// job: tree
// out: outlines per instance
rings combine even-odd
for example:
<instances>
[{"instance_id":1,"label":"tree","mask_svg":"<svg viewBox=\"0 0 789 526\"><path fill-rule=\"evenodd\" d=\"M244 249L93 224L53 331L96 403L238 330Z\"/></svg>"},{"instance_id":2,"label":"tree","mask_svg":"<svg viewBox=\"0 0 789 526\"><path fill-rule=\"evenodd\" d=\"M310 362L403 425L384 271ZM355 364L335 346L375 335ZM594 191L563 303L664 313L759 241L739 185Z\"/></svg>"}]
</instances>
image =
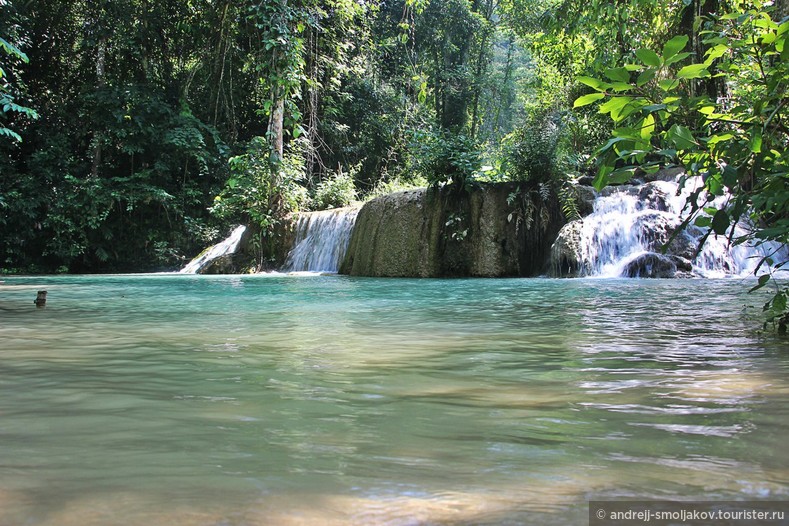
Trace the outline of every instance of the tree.
<instances>
[{"instance_id":1,"label":"tree","mask_svg":"<svg viewBox=\"0 0 789 526\"><path fill-rule=\"evenodd\" d=\"M34 119L38 118L37 112L30 108L16 103L18 88L9 77L10 68L5 63L16 60L25 63L29 62L27 55L4 38L0 36L0 50L2 50L2 54L0 54L0 108L2 108L2 115L11 114L15 114ZM6 126L4 122L0 120L0 135L21 142L22 138L19 134Z\"/></svg>"},{"instance_id":2,"label":"tree","mask_svg":"<svg viewBox=\"0 0 789 526\"><path fill-rule=\"evenodd\" d=\"M598 151L599 169L595 184L599 188L609 183L626 181L639 171L654 171L667 164L683 165L688 174L702 176L705 184L693 192L688 201L689 213L685 223L708 228L708 235L725 236L734 244L749 243L764 246L765 253L756 270L766 270L753 291L770 284L772 272L788 263L786 249L789 239L789 132L787 125L789 117L789 20L772 18L769 4L754 0L743 11L709 16L710 29L702 33L705 61L679 66L693 52L685 50L690 40L686 34L667 41L660 54L645 47L635 51L638 63L606 70L607 81L586 77L578 79L595 91L577 99L574 106L579 107L601 101L599 111L609 115L617 126L611 139ZM788 288L773 280L774 294L764 307L768 322L775 322L783 332L789 323ZM695 89L698 82L712 77L713 65L730 91L726 99L711 98L709 93ZM726 195L724 202L715 199Z\"/></svg>"}]
</instances>

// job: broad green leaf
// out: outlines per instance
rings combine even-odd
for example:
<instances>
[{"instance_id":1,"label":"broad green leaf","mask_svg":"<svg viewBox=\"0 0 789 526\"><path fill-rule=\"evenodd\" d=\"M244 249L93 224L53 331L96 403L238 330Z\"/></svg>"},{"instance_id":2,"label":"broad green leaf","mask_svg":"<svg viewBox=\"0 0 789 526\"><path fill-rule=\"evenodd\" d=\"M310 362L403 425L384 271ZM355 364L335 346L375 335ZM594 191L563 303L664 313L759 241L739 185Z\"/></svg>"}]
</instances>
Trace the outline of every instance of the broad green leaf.
<instances>
[{"instance_id":1,"label":"broad green leaf","mask_svg":"<svg viewBox=\"0 0 789 526\"><path fill-rule=\"evenodd\" d=\"M640 130L632 127L621 127L613 130L612 133L613 136L618 138L629 139L634 141L640 139Z\"/></svg>"},{"instance_id":2,"label":"broad green leaf","mask_svg":"<svg viewBox=\"0 0 789 526\"><path fill-rule=\"evenodd\" d=\"M720 235L724 235L728 229L730 225L730 220L729 216L725 210L719 209L715 214L712 219L711 224L712 229L716 234Z\"/></svg>"},{"instance_id":3,"label":"broad green leaf","mask_svg":"<svg viewBox=\"0 0 789 526\"><path fill-rule=\"evenodd\" d=\"M719 44L709 49L706 53L706 57L705 64L711 64L715 59L719 58L725 54L729 51L729 46L723 44Z\"/></svg>"},{"instance_id":4,"label":"broad green leaf","mask_svg":"<svg viewBox=\"0 0 789 526\"><path fill-rule=\"evenodd\" d=\"M675 56L679 52L684 49L688 41L688 37L684 35L679 35L681 36L676 36L667 42L664 46L662 55L664 62Z\"/></svg>"},{"instance_id":5,"label":"broad green leaf","mask_svg":"<svg viewBox=\"0 0 789 526\"><path fill-rule=\"evenodd\" d=\"M760 127L754 128L750 143L750 148L753 153L760 153L762 150L762 131Z\"/></svg>"},{"instance_id":6,"label":"broad green leaf","mask_svg":"<svg viewBox=\"0 0 789 526\"><path fill-rule=\"evenodd\" d=\"M619 68L610 68L605 71L605 75L612 81L617 82L629 83L630 79L630 75L626 68L621 67Z\"/></svg>"},{"instance_id":7,"label":"broad green leaf","mask_svg":"<svg viewBox=\"0 0 789 526\"><path fill-rule=\"evenodd\" d=\"M577 81L590 87L598 91L604 91L608 88L608 84L594 78L586 76L577 76Z\"/></svg>"},{"instance_id":8,"label":"broad green leaf","mask_svg":"<svg viewBox=\"0 0 789 526\"><path fill-rule=\"evenodd\" d=\"M777 37L775 33L767 33L760 38L760 41L762 45L767 45L771 44L775 41Z\"/></svg>"},{"instance_id":9,"label":"broad green leaf","mask_svg":"<svg viewBox=\"0 0 789 526\"><path fill-rule=\"evenodd\" d=\"M666 92L670 91L674 89L679 85L679 81L675 79L662 79L658 84L661 89Z\"/></svg>"},{"instance_id":10,"label":"broad green leaf","mask_svg":"<svg viewBox=\"0 0 789 526\"><path fill-rule=\"evenodd\" d=\"M739 181L737 170L730 165L726 165L723 169L722 174L722 179L724 184L729 188L735 188Z\"/></svg>"},{"instance_id":11,"label":"broad green leaf","mask_svg":"<svg viewBox=\"0 0 789 526\"><path fill-rule=\"evenodd\" d=\"M616 81L618 82L613 82L610 86L611 91L621 92L628 91L633 89L632 85L628 83L622 82Z\"/></svg>"},{"instance_id":12,"label":"broad green leaf","mask_svg":"<svg viewBox=\"0 0 789 526\"><path fill-rule=\"evenodd\" d=\"M609 184L620 184L625 183L629 181L634 177L636 169L635 167L626 167L614 171L608 176L608 180Z\"/></svg>"},{"instance_id":13,"label":"broad green leaf","mask_svg":"<svg viewBox=\"0 0 789 526\"><path fill-rule=\"evenodd\" d=\"M758 284L750 289L749 292L753 292L763 287L769 282L770 276L769 274L765 274L761 276L760 276L758 280Z\"/></svg>"},{"instance_id":14,"label":"broad green leaf","mask_svg":"<svg viewBox=\"0 0 789 526\"><path fill-rule=\"evenodd\" d=\"M641 138L646 141L650 141L655 130L655 121L654 117L651 113L646 115L641 124L641 130L640 134Z\"/></svg>"},{"instance_id":15,"label":"broad green leaf","mask_svg":"<svg viewBox=\"0 0 789 526\"><path fill-rule=\"evenodd\" d=\"M712 146L720 142L725 141L732 139L734 135L730 133L724 133L722 134L717 134L710 137L707 142L707 146Z\"/></svg>"},{"instance_id":16,"label":"broad green leaf","mask_svg":"<svg viewBox=\"0 0 789 526\"><path fill-rule=\"evenodd\" d=\"M656 74L656 69L645 69L638 77L636 83L638 87L641 87L653 80Z\"/></svg>"},{"instance_id":17,"label":"broad green leaf","mask_svg":"<svg viewBox=\"0 0 789 526\"><path fill-rule=\"evenodd\" d=\"M592 93L577 98L573 104L573 108L576 108L585 106L595 102L605 97L605 93Z\"/></svg>"},{"instance_id":18,"label":"broad green leaf","mask_svg":"<svg viewBox=\"0 0 789 526\"><path fill-rule=\"evenodd\" d=\"M622 110L632 99L632 97L622 96L616 96L618 97L613 97L605 103L600 106L599 111L601 113L607 113L618 112Z\"/></svg>"},{"instance_id":19,"label":"broad green leaf","mask_svg":"<svg viewBox=\"0 0 789 526\"><path fill-rule=\"evenodd\" d=\"M669 129L667 137L669 141L673 143L679 150L684 150L691 149L697 146L696 140L689 129L683 126L675 124Z\"/></svg>"},{"instance_id":20,"label":"broad green leaf","mask_svg":"<svg viewBox=\"0 0 789 526\"><path fill-rule=\"evenodd\" d=\"M608 176L613 170L613 166L605 162L600 168L593 182L593 186L597 191L601 191L608 183Z\"/></svg>"},{"instance_id":21,"label":"broad green leaf","mask_svg":"<svg viewBox=\"0 0 789 526\"><path fill-rule=\"evenodd\" d=\"M683 52L676 55L670 58L665 61L665 65L671 65L675 63L679 62L691 56L691 53L687 52Z\"/></svg>"},{"instance_id":22,"label":"broad green leaf","mask_svg":"<svg viewBox=\"0 0 789 526\"><path fill-rule=\"evenodd\" d=\"M611 149L611 147L620 142L627 139L623 137L615 137L608 140L608 142L604 145L597 151L595 155L598 156Z\"/></svg>"},{"instance_id":23,"label":"broad green leaf","mask_svg":"<svg viewBox=\"0 0 789 526\"><path fill-rule=\"evenodd\" d=\"M666 104L658 103L659 104L654 104L645 106L643 109L649 112L653 112L665 110L667 108Z\"/></svg>"},{"instance_id":24,"label":"broad green leaf","mask_svg":"<svg viewBox=\"0 0 789 526\"><path fill-rule=\"evenodd\" d=\"M695 219L694 224L699 227L706 228L704 227L709 227L711 224L711 217L701 216Z\"/></svg>"},{"instance_id":25,"label":"broad green leaf","mask_svg":"<svg viewBox=\"0 0 789 526\"><path fill-rule=\"evenodd\" d=\"M636 51L636 55L643 64L647 66L655 67L659 67L661 64L661 60L659 56L655 52L650 49L646 48L641 48Z\"/></svg>"},{"instance_id":26,"label":"broad green leaf","mask_svg":"<svg viewBox=\"0 0 789 526\"><path fill-rule=\"evenodd\" d=\"M677 74L677 78L688 79L703 78L710 77L711 75L707 68L707 64L691 64L680 69L680 70Z\"/></svg>"}]
</instances>

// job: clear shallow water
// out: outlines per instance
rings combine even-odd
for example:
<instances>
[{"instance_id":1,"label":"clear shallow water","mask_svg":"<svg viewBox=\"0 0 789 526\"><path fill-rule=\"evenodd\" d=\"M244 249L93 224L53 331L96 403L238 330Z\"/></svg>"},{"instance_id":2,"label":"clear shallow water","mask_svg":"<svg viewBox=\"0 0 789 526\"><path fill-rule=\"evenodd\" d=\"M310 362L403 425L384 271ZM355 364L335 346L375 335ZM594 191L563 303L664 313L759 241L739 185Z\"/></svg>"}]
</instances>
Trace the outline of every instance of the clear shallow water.
<instances>
[{"instance_id":1,"label":"clear shallow water","mask_svg":"<svg viewBox=\"0 0 789 526\"><path fill-rule=\"evenodd\" d=\"M741 307L762 299L744 294L750 284L738 281L670 280L385 280L324 277L154 275L89 277L7 278L0 288L0 525L356 525L586 524L588 499L649 498L786 500L789 496L789 355L785 341L754 335ZM36 309L32 302L39 287L49 291L47 308Z\"/></svg>"}]
</instances>

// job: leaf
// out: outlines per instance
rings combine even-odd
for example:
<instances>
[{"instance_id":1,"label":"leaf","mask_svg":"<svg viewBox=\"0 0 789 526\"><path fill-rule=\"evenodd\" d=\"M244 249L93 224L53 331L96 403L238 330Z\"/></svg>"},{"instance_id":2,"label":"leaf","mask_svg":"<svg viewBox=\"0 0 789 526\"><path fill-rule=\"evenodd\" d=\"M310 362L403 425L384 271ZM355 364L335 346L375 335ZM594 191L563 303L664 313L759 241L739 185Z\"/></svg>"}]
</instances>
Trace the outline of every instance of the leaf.
<instances>
[{"instance_id":1,"label":"leaf","mask_svg":"<svg viewBox=\"0 0 789 526\"><path fill-rule=\"evenodd\" d=\"M697 143L690 130L684 126L674 124L669 130L667 137L679 150L684 150L691 149L697 146Z\"/></svg>"},{"instance_id":2,"label":"leaf","mask_svg":"<svg viewBox=\"0 0 789 526\"><path fill-rule=\"evenodd\" d=\"M658 84L661 89L666 92L670 91L674 89L679 85L679 81L675 79L662 79Z\"/></svg>"},{"instance_id":3,"label":"leaf","mask_svg":"<svg viewBox=\"0 0 789 526\"><path fill-rule=\"evenodd\" d=\"M636 50L636 55L643 64L647 66L658 67L661 65L661 60L659 56L655 52L650 49L646 48L643 48Z\"/></svg>"},{"instance_id":4,"label":"leaf","mask_svg":"<svg viewBox=\"0 0 789 526\"><path fill-rule=\"evenodd\" d=\"M719 44L707 50L705 64L711 64L715 59L719 58L725 54L729 51L729 47L724 44Z\"/></svg>"},{"instance_id":5,"label":"leaf","mask_svg":"<svg viewBox=\"0 0 789 526\"><path fill-rule=\"evenodd\" d=\"M601 99L605 98L605 93L592 93L580 97L575 100L573 107L574 108L582 107L593 103Z\"/></svg>"},{"instance_id":6,"label":"leaf","mask_svg":"<svg viewBox=\"0 0 789 526\"><path fill-rule=\"evenodd\" d=\"M609 113L614 122L619 122L635 110L632 106L628 110L628 105L632 102L633 98L631 97L621 96L619 97L613 97L608 101L600 106L599 113Z\"/></svg>"},{"instance_id":7,"label":"leaf","mask_svg":"<svg viewBox=\"0 0 789 526\"><path fill-rule=\"evenodd\" d=\"M687 52L683 52L676 55L667 60L666 59L665 65L671 65L675 63L679 62L691 56L691 53Z\"/></svg>"},{"instance_id":8,"label":"leaf","mask_svg":"<svg viewBox=\"0 0 789 526\"><path fill-rule=\"evenodd\" d=\"M712 218L711 227L714 232L719 235L724 235L728 229L730 225L730 220L729 216L725 210L719 209Z\"/></svg>"},{"instance_id":9,"label":"leaf","mask_svg":"<svg viewBox=\"0 0 789 526\"><path fill-rule=\"evenodd\" d=\"M630 74L626 68L621 67L619 68L610 68L605 71L605 75L612 81L617 82L629 83L630 79Z\"/></svg>"},{"instance_id":10,"label":"leaf","mask_svg":"<svg viewBox=\"0 0 789 526\"><path fill-rule=\"evenodd\" d=\"M650 141L654 132L655 128L655 121L654 117L651 113L646 115L642 122L641 130L640 134L641 138L646 141Z\"/></svg>"},{"instance_id":11,"label":"leaf","mask_svg":"<svg viewBox=\"0 0 789 526\"><path fill-rule=\"evenodd\" d=\"M618 82L615 82L610 85L610 89L613 91L620 92L628 91L634 88L631 84L617 81Z\"/></svg>"},{"instance_id":12,"label":"leaf","mask_svg":"<svg viewBox=\"0 0 789 526\"><path fill-rule=\"evenodd\" d=\"M707 64L691 64L680 69L680 70L677 74L678 78L686 79L705 78L710 77L711 75L707 68Z\"/></svg>"},{"instance_id":13,"label":"leaf","mask_svg":"<svg viewBox=\"0 0 789 526\"><path fill-rule=\"evenodd\" d=\"M722 172L722 180L725 185L729 188L734 188L738 184L739 178L737 170L730 165L726 165Z\"/></svg>"},{"instance_id":14,"label":"leaf","mask_svg":"<svg viewBox=\"0 0 789 526\"><path fill-rule=\"evenodd\" d=\"M636 169L635 167L627 167L625 168L621 168L616 170L609 175L608 180L609 184L619 184L626 183L633 179Z\"/></svg>"},{"instance_id":15,"label":"leaf","mask_svg":"<svg viewBox=\"0 0 789 526\"><path fill-rule=\"evenodd\" d=\"M0 125L0 135L4 135L14 139L19 142L22 142L22 139L20 135L13 131Z\"/></svg>"},{"instance_id":16,"label":"leaf","mask_svg":"<svg viewBox=\"0 0 789 526\"><path fill-rule=\"evenodd\" d=\"M653 80L656 74L656 70L652 69L645 69L638 77L636 83L638 87L641 87Z\"/></svg>"},{"instance_id":17,"label":"leaf","mask_svg":"<svg viewBox=\"0 0 789 526\"><path fill-rule=\"evenodd\" d=\"M675 36L664 45L663 51L662 55L664 62L673 57L679 52L684 49L688 42L688 36L684 35Z\"/></svg>"},{"instance_id":18,"label":"leaf","mask_svg":"<svg viewBox=\"0 0 789 526\"><path fill-rule=\"evenodd\" d=\"M750 148L751 152L756 153L760 153L762 150L762 131L760 127L755 127L753 133L750 143Z\"/></svg>"},{"instance_id":19,"label":"leaf","mask_svg":"<svg viewBox=\"0 0 789 526\"><path fill-rule=\"evenodd\" d=\"M577 77L577 81L590 87L598 91L605 91L609 85L595 78L584 76Z\"/></svg>"},{"instance_id":20,"label":"leaf","mask_svg":"<svg viewBox=\"0 0 789 526\"><path fill-rule=\"evenodd\" d=\"M770 276L769 274L764 274L758 278L758 284L750 289L749 292L753 292L762 288L769 282Z\"/></svg>"},{"instance_id":21,"label":"leaf","mask_svg":"<svg viewBox=\"0 0 789 526\"><path fill-rule=\"evenodd\" d=\"M722 134L717 134L710 137L707 141L707 146L712 146L718 143L723 141L727 141L735 137L730 133L724 133Z\"/></svg>"}]
</instances>

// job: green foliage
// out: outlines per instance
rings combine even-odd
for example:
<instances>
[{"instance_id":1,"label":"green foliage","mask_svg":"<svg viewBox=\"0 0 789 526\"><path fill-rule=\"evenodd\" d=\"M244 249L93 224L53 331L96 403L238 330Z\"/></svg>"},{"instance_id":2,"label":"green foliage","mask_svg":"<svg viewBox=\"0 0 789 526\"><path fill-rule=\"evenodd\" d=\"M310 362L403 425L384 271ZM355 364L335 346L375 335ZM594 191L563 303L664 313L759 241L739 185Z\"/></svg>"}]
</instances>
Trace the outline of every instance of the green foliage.
<instances>
[{"instance_id":1,"label":"green foliage","mask_svg":"<svg viewBox=\"0 0 789 526\"><path fill-rule=\"evenodd\" d=\"M769 14L768 5L757 1L741 12L714 17L710 29L701 33L707 49L703 62L679 66L689 55L684 51L689 39L683 35L669 40L663 47L662 54L642 48L636 52L638 62L607 74L609 81L587 78L580 80L596 91L594 99L604 100L598 111L610 116L616 125L613 136L598 152L599 169L594 186L627 181L638 171L650 172L672 163L683 165L689 174L703 176L706 184L688 200L689 214L685 223L710 228L710 235L726 235L730 242L763 244L769 252L759 266L785 265L777 247L785 247L789 240L789 137L785 124L789 118L786 95L789 84L789 21L774 21ZM776 285L776 293L766 305L767 321L785 325L789 317L785 301L787 288ZM714 75L725 81L730 91L728 97L717 100L711 98L699 88ZM732 227L744 219L753 226L740 235ZM595 102L587 95L576 100L577 107ZM726 195L730 196L720 208L713 205L713 199Z\"/></svg>"},{"instance_id":2,"label":"green foliage","mask_svg":"<svg viewBox=\"0 0 789 526\"><path fill-rule=\"evenodd\" d=\"M356 173L358 172L359 166L355 166L348 171L343 171L341 167L318 184L311 201L311 209L316 210L323 210L333 208L338 208L348 206L357 199L357 195L354 183Z\"/></svg>"},{"instance_id":3,"label":"green foliage","mask_svg":"<svg viewBox=\"0 0 789 526\"><path fill-rule=\"evenodd\" d=\"M15 103L15 94L18 90L10 78L7 72L9 69L6 63L8 59L28 63L29 59L25 53L2 37L0 37L0 68L0 107L2 111L0 114L0 137L6 137L21 142L22 138L19 134L6 126L4 122L7 114L17 114L32 119L38 119L37 111Z\"/></svg>"},{"instance_id":4,"label":"green foliage","mask_svg":"<svg viewBox=\"0 0 789 526\"><path fill-rule=\"evenodd\" d=\"M374 198L393 193L407 190L411 190L428 186L428 181L423 177L418 176L408 179L395 178L389 181L379 180L375 187L368 194L364 196L365 200L375 199Z\"/></svg>"},{"instance_id":5,"label":"green foliage","mask_svg":"<svg viewBox=\"0 0 789 526\"><path fill-rule=\"evenodd\" d=\"M564 127L561 114L554 112L541 115L534 115L521 127L506 137L503 142L503 170L511 180L520 181L547 181L557 178L560 173L559 157L560 143L563 137Z\"/></svg>"},{"instance_id":6,"label":"green foliage","mask_svg":"<svg viewBox=\"0 0 789 526\"><path fill-rule=\"evenodd\" d=\"M412 131L411 153L416 171L425 178L430 186L438 186L450 184L462 189L467 189L472 185L479 174L482 164L481 154L478 146L472 139L465 135L451 133L443 130L436 131L430 129Z\"/></svg>"},{"instance_id":7,"label":"green foliage","mask_svg":"<svg viewBox=\"0 0 789 526\"><path fill-rule=\"evenodd\" d=\"M269 149L266 137L256 137L251 140L243 154L229 158L230 175L225 186L215 199L211 212L217 217L225 222L245 223L252 222L259 226L264 233L272 233L282 217L273 214L275 200L279 202L284 213L297 211L303 207L307 201L307 190L297 182L304 179L304 169L303 158L297 149L284 156L280 172L280 186L275 186L269 161Z\"/></svg>"}]
</instances>

